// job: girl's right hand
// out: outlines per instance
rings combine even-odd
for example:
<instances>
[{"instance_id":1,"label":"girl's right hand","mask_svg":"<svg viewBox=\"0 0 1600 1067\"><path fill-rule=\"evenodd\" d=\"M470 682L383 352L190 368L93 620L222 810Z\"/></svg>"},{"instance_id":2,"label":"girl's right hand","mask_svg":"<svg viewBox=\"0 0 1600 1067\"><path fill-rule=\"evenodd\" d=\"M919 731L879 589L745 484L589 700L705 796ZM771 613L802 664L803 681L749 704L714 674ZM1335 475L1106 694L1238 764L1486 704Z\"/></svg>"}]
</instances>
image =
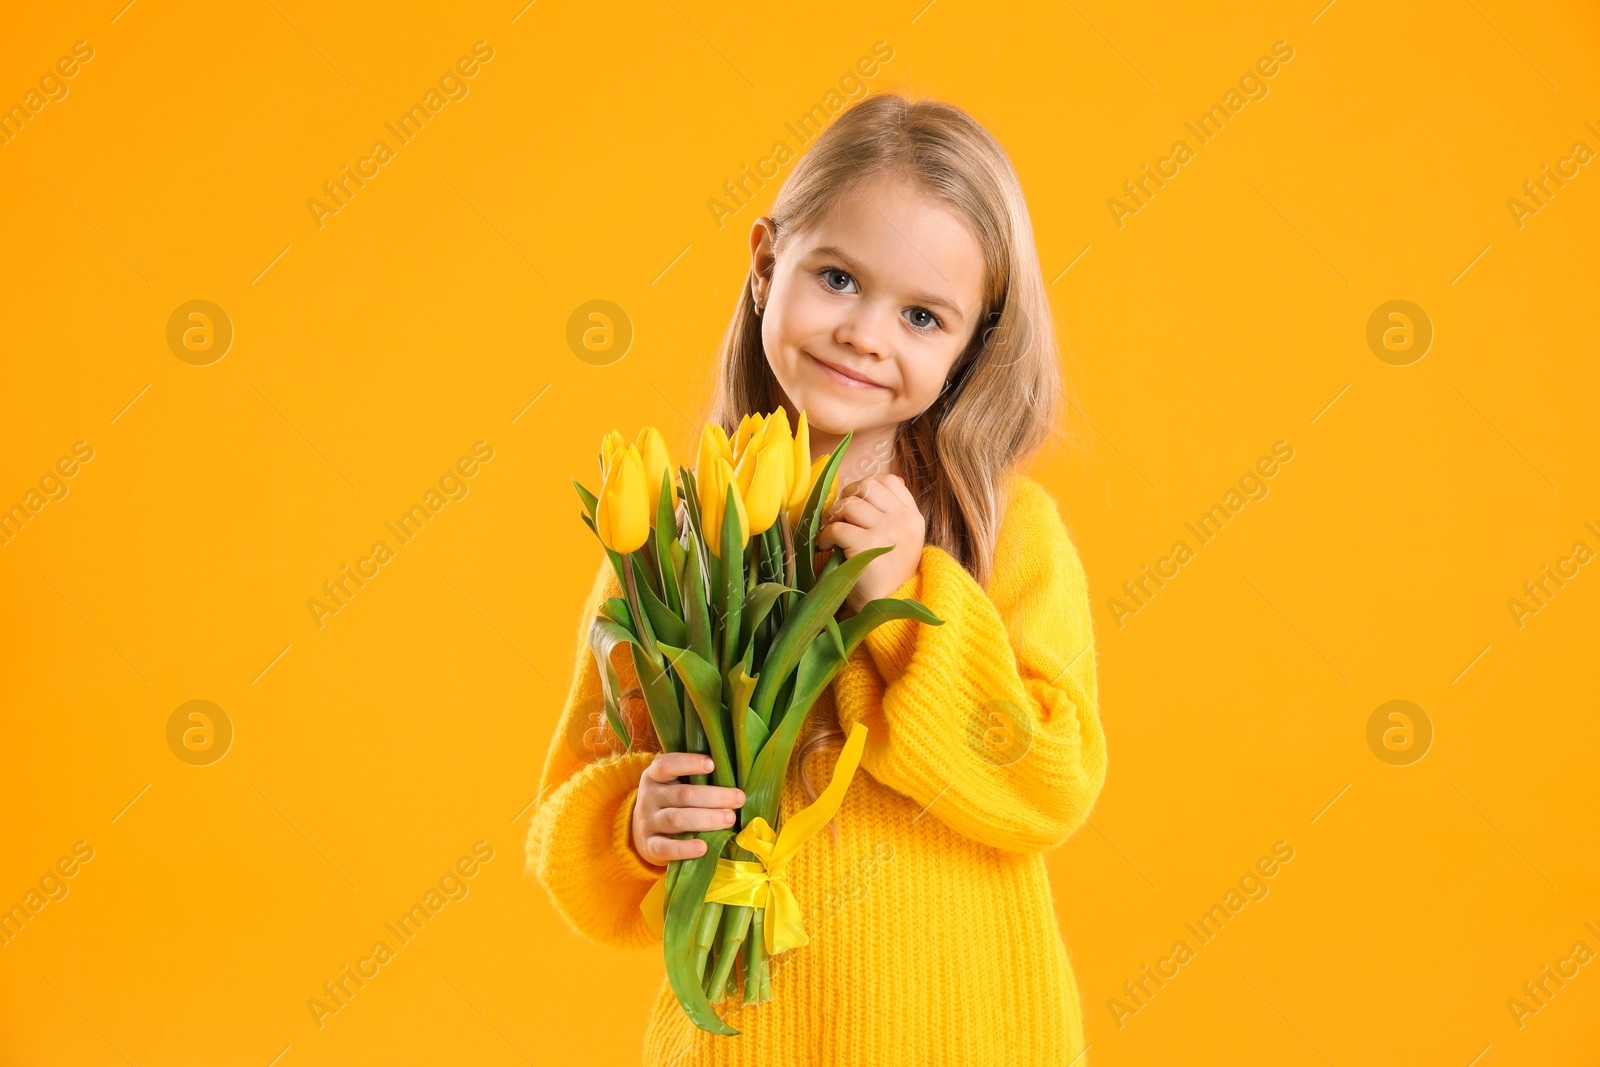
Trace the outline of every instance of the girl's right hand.
<instances>
[{"instance_id":1,"label":"girl's right hand","mask_svg":"<svg viewBox=\"0 0 1600 1067\"><path fill-rule=\"evenodd\" d=\"M710 772L714 765L710 756L692 753L658 753L641 775L631 822L632 843L641 856L652 864L665 867L670 860L690 859L703 855L707 846L703 840L693 838L681 840L673 836L677 833L726 829L734 825L737 809L745 803L745 794L741 789L679 782L680 777Z\"/></svg>"}]
</instances>

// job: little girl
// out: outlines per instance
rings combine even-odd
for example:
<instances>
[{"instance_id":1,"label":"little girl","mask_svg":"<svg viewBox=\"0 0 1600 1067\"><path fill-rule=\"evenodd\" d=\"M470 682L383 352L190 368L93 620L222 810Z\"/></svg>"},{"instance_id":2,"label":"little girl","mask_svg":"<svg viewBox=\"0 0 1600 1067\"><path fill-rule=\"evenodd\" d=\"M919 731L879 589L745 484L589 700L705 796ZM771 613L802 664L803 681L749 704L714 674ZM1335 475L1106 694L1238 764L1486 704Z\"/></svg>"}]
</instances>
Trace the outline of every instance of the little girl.
<instances>
[{"instance_id":1,"label":"little girl","mask_svg":"<svg viewBox=\"0 0 1600 1067\"><path fill-rule=\"evenodd\" d=\"M874 628L813 707L781 798L781 819L811 803L831 776L845 733L858 721L869 728L866 750L828 834L811 838L786 868L811 941L771 960L771 1001L717 1006L740 1036L713 1036L688 1020L663 979L644 1042L646 1065L1083 1065L1080 996L1058 927L1044 857L1083 824L1103 784L1106 764L1085 572L1051 495L1018 468L1051 434L1061 389L1053 326L1023 195L1009 159L991 134L957 107L891 95L870 96L840 115L796 164L768 215L752 225L752 268L720 350L711 418L732 436L745 413L806 412L814 457L853 433L817 544L848 556L872 547L895 546L866 567L839 618L880 597L913 597L944 621L939 626L898 619ZM702 784L710 757L660 751L640 697L625 702L636 745L626 753L599 713L602 688L585 633L606 598L621 595L613 568L603 558L580 619L575 676L545 766L528 840L528 862L562 915L591 941L618 947L660 946L639 905L670 860L701 855L704 842L677 834L732 827L741 791ZM638 682L627 655L614 659L624 685Z\"/></svg>"}]
</instances>

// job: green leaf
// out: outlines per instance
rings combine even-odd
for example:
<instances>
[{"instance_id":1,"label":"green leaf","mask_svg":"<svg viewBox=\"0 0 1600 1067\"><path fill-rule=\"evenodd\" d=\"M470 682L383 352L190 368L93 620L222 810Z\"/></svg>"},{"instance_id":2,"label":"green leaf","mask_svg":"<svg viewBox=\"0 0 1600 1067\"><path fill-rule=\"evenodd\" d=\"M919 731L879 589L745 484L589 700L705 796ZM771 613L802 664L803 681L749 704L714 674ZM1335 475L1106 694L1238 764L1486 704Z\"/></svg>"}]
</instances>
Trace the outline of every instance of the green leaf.
<instances>
[{"instance_id":1,"label":"green leaf","mask_svg":"<svg viewBox=\"0 0 1600 1067\"><path fill-rule=\"evenodd\" d=\"M783 780L804 720L818 697L831 682L869 631L892 618L911 618L934 625L943 625L941 620L915 599L882 598L869 602L861 612L837 626L838 643L815 639L801 658L785 708L780 698L782 713L767 743L761 748L743 787L747 798L742 817L745 826L759 815L772 824L777 814Z\"/></svg>"},{"instance_id":2,"label":"green leaf","mask_svg":"<svg viewBox=\"0 0 1600 1067\"><path fill-rule=\"evenodd\" d=\"M679 677L696 710L710 746L715 766L712 772L714 784L730 787L736 785L736 772L723 723L722 700L722 678L714 666L687 649L660 644L660 649Z\"/></svg>"},{"instance_id":3,"label":"green leaf","mask_svg":"<svg viewBox=\"0 0 1600 1067\"><path fill-rule=\"evenodd\" d=\"M757 756L745 785L746 803L742 809L745 826L759 816L771 824L776 820L783 781L804 720L815 700L847 660L829 641L813 641L802 657L794 676L794 689L786 709L768 741Z\"/></svg>"},{"instance_id":4,"label":"green leaf","mask_svg":"<svg viewBox=\"0 0 1600 1067\"><path fill-rule=\"evenodd\" d=\"M741 784L747 780L754 757L765 743L769 732L767 728L749 707L749 701L758 680L747 673L750 665L748 650L744 658L727 677L725 690L729 696L728 704L734 739L737 779Z\"/></svg>"},{"instance_id":5,"label":"green leaf","mask_svg":"<svg viewBox=\"0 0 1600 1067\"><path fill-rule=\"evenodd\" d=\"M720 601L722 642L720 667L722 671L728 670L736 657L742 607L745 596L744 547L741 541L740 523L736 500L737 488L731 481L727 487L720 544L722 581L719 593Z\"/></svg>"},{"instance_id":6,"label":"green leaf","mask_svg":"<svg viewBox=\"0 0 1600 1067\"><path fill-rule=\"evenodd\" d=\"M637 590L641 605L650 622L652 636L660 642L681 645L687 641L684 621L680 617L658 598L654 591L647 585L639 584ZM648 571L648 568L635 566L635 572Z\"/></svg>"},{"instance_id":7,"label":"green leaf","mask_svg":"<svg viewBox=\"0 0 1600 1067\"><path fill-rule=\"evenodd\" d=\"M637 643L630 628L604 617L597 617L591 622L588 638L591 652L602 669L601 676L604 711L607 719L616 735L622 740L627 751L632 752L632 740L619 712L618 704L620 680L610 657L611 650L621 643Z\"/></svg>"},{"instance_id":8,"label":"green leaf","mask_svg":"<svg viewBox=\"0 0 1600 1067\"><path fill-rule=\"evenodd\" d=\"M741 629L738 648L742 654L748 656L748 651L757 628L767 616L782 594L792 591L791 587L775 582L763 582L746 596L742 610Z\"/></svg>"},{"instance_id":9,"label":"green leaf","mask_svg":"<svg viewBox=\"0 0 1600 1067\"><path fill-rule=\"evenodd\" d=\"M700 574L710 579L708 587L712 590L719 588L714 556L707 550L702 515L699 505L698 487L693 474L688 468L680 467L680 478L682 485L686 519L685 548L699 557Z\"/></svg>"},{"instance_id":10,"label":"green leaf","mask_svg":"<svg viewBox=\"0 0 1600 1067\"><path fill-rule=\"evenodd\" d=\"M934 615L927 607L913 598L877 598L864 606L860 612L838 625L843 643L849 649L853 649L868 632L885 622L895 619L912 619L930 625L943 625L943 620Z\"/></svg>"},{"instance_id":11,"label":"green leaf","mask_svg":"<svg viewBox=\"0 0 1600 1067\"><path fill-rule=\"evenodd\" d=\"M607 598L601 608L601 615L631 631L635 629L632 620L631 612L628 607L626 600L620 597Z\"/></svg>"},{"instance_id":12,"label":"green leaf","mask_svg":"<svg viewBox=\"0 0 1600 1067\"><path fill-rule=\"evenodd\" d=\"M675 615L682 616L672 552L672 547L676 544L677 524L672 504L672 476L670 467L664 469L653 533L655 539L656 559L660 568L665 606Z\"/></svg>"},{"instance_id":13,"label":"green leaf","mask_svg":"<svg viewBox=\"0 0 1600 1067\"><path fill-rule=\"evenodd\" d=\"M694 966L694 937L696 920L725 844L735 833L730 829L697 832L691 835L707 842L707 849L701 856L672 862L679 867L665 914L663 933L665 967L669 983L682 1010L702 1030L725 1036L735 1036L741 1033L717 1016L705 994Z\"/></svg>"},{"instance_id":14,"label":"green leaf","mask_svg":"<svg viewBox=\"0 0 1600 1067\"><path fill-rule=\"evenodd\" d=\"M664 665L654 662L641 644L634 640L630 648L641 689L645 696L651 719L664 752L683 751L685 746L682 710L669 673Z\"/></svg>"},{"instance_id":15,"label":"green leaf","mask_svg":"<svg viewBox=\"0 0 1600 1067\"><path fill-rule=\"evenodd\" d=\"M680 590L683 600L688 646L707 662L712 662L715 658L714 634L704 577L700 568L701 555L698 551L690 550L686 552L683 583Z\"/></svg>"},{"instance_id":16,"label":"green leaf","mask_svg":"<svg viewBox=\"0 0 1600 1067\"><path fill-rule=\"evenodd\" d=\"M593 528L593 519L597 512L597 505L598 499L596 495L590 492L580 483L576 479L572 479L573 484L577 491L591 521L591 528Z\"/></svg>"},{"instance_id":17,"label":"green leaf","mask_svg":"<svg viewBox=\"0 0 1600 1067\"><path fill-rule=\"evenodd\" d=\"M851 431L837 444L817 481L812 487L793 535L797 572L797 585L803 591L809 591L820 577L814 570L815 541L820 528L820 516L828 485L835 479L845 451L853 435Z\"/></svg>"},{"instance_id":18,"label":"green leaf","mask_svg":"<svg viewBox=\"0 0 1600 1067\"><path fill-rule=\"evenodd\" d=\"M846 655L839 625L833 616L829 616L826 621L825 629L840 658L844 659Z\"/></svg>"},{"instance_id":19,"label":"green leaf","mask_svg":"<svg viewBox=\"0 0 1600 1067\"><path fill-rule=\"evenodd\" d=\"M752 700L753 707L764 723L772 725L771 709L777 689L788 677L826 623L836 612L864 568L876 557L893 550L893 546L881 546L861 551L820 579L812 590L805 595L790 613L762 663L760 680Z\"/></svg>"}]
</instances>

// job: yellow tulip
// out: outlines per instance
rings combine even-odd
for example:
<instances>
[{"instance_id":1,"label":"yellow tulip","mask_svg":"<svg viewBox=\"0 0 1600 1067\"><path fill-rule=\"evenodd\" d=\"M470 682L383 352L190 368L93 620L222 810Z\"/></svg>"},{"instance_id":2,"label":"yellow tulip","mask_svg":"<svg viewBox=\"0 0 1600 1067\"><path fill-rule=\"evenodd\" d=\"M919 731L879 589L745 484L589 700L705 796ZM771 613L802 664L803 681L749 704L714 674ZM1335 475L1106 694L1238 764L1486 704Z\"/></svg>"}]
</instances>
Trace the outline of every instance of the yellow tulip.
<instances>
[{"instance_id":1,"label":"yellow tulip","mask_svg":"<svg viewBox=\"0 0 1600 1067\"><path fill-rule=\"evenodd\" d=\"M595 518L597 532L603 544L614 551L625 554L636 551L644 545L650 533L649 502L644 465L636 446L630 444L611 452L598 499Z\"/></svg>"},{"instance_id":2,"label":"yellow tulip","mask_svg":"<svg viewBox=\"0 0 1600 1067\"><path fill-rule=\"evenodd\" d=\"M624 446L625 442L619 433L614 428L604 436L601 443L600 459L602 480L606 471L610 468L612 459L616 452Z\"/></svg>"},{"instance_id":3,"label":"yellow tulip","mask_svg":"<svg viewBox=\"0 0 1600 1067\"><path fill-rule=\"evenodd\" d=\"M712 473L712 466L708 460L708 456L720 456L732 466L735 462L735 456L726 433L718 423L708 423L703 430L698 455L696 469L696 480L701 477L702 465L707 474Z\"/></svg>"},{"instance_id":4,"label":"yellow tulip","mask_svg":"<svg viewBox=\"0 0 1600 1067\"><path fill-rule=\"evenodd\" d=\"M748 513L751 534L761 534L771 527L787 498L787 484L792 456L792 445L786 413L781 407L772 417L765 419L748 441L740 456L735 472L738 489Z\"/></svg>"},{"instance_id":5,"label":"yellow tulip","mask_svg":"<svg viewBox=\"0 0 1600 1067\"><path fill-rule=\"evenodd\" d=\"M810 454L809 430L806 412L802 409L800 413L792 444L792 450L786 482L786 497L783 507L792 515L796 515L803 506L809 494L811 483L810 473L812 462Z\"/></svg>"},{"instance_id":6,"label":"yellow tulip","mask_svg":"<svg viewBox=\"0 0 1600 1067\"><path fill-rule=\"evenodd\" d=\"M736 468L750 441L761 429L765 421L765 417L758 413L744 415L731 442L730 464Z\"/></svg>"},{"instance_id":7,"label":"yellow tulip","mask_svg":"<svg viewBox=\"0 0 1600 1067\"><path fill-rule=\"evenodd\" d=\"M797 491L788 513L791 524L798 526L804 511L805 505L816 482L821 476L830 456L826 454L818 457L811 466L809 473L803 481L804 492ZM838 494L838 480L836 471L828 491L822 502L821 511L824 511L834 503Z\"/></svg>"},{"instance_id":8,"label":"yellow tulip","mask_svg":"<svg viewBox=\"0 0 1600 1067\"><path fill-rule=\"evenodd\" d=\"M663 474L667 474L670 497L670 508L675 511L678 500L676 486L670 476L672 468L670 456L663 437L655 427L647 427L640 432L635 445L642 459L649 499L649 520L654 524L658 511Z\"/></svg>"},{"instance_id":9,"label":"yellow tulip","mask_svg":"<svg viewBox=\"0 0 1600 1067\"><path fill-rule=\"evenodd\" d=\"M723 558L721 535L729 486L734 486L733 498L737 511L741 536L738 551L742 552L750 534L749 519L742 497L737 488L735 472L725 458L712 446L708 457L706 446L706 438L702 438L702 462L696 473L696 486L699 497L703 530L708 550L719 559Z\"/></svg>"}]
</instances>

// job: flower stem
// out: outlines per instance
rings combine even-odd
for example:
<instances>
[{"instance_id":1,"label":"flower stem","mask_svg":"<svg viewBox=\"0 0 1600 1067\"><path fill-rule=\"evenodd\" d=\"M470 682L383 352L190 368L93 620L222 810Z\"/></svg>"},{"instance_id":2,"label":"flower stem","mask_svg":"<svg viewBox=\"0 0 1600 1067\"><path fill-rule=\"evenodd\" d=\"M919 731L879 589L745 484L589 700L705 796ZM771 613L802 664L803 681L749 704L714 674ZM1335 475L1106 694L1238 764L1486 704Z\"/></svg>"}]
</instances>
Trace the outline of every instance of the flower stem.
<instances>
[{"instance_id":1,"label":"flower stem","mask_svg":"<svg viewBox=\"0 0 1600 1067\"><path fill-rule=\"evenodd\" d=\"M725 910L718 958L706 996L712 1003L716 1003L726 995L728 979L750 925L753 909L747 906L732 906Z\"/></svg>"},{"instance_id":2,"label":"flower stem","mask_svg":"<svg viewBox=\"0 0 1600 1067\"><path fill-rule=\"evenodd\" d=\"M694 942L695 948L695 964L697 978L704 980L709 953L717 938L725 905L719 901L703 903L697 920Z\"/></svg>"},{"instance_id":3,"label":"flower stem","mask_svg":"<svg viewBox=\"0 0 1600 1067\"><path fill-rule=\"evenodd\" d=\"M764 935L765 909L757 909L752 919L750 931L744 946L745 984L744 1003L749 1004L763 1002L762 988L768 983Z\"/></svg>"}]
</instances>

